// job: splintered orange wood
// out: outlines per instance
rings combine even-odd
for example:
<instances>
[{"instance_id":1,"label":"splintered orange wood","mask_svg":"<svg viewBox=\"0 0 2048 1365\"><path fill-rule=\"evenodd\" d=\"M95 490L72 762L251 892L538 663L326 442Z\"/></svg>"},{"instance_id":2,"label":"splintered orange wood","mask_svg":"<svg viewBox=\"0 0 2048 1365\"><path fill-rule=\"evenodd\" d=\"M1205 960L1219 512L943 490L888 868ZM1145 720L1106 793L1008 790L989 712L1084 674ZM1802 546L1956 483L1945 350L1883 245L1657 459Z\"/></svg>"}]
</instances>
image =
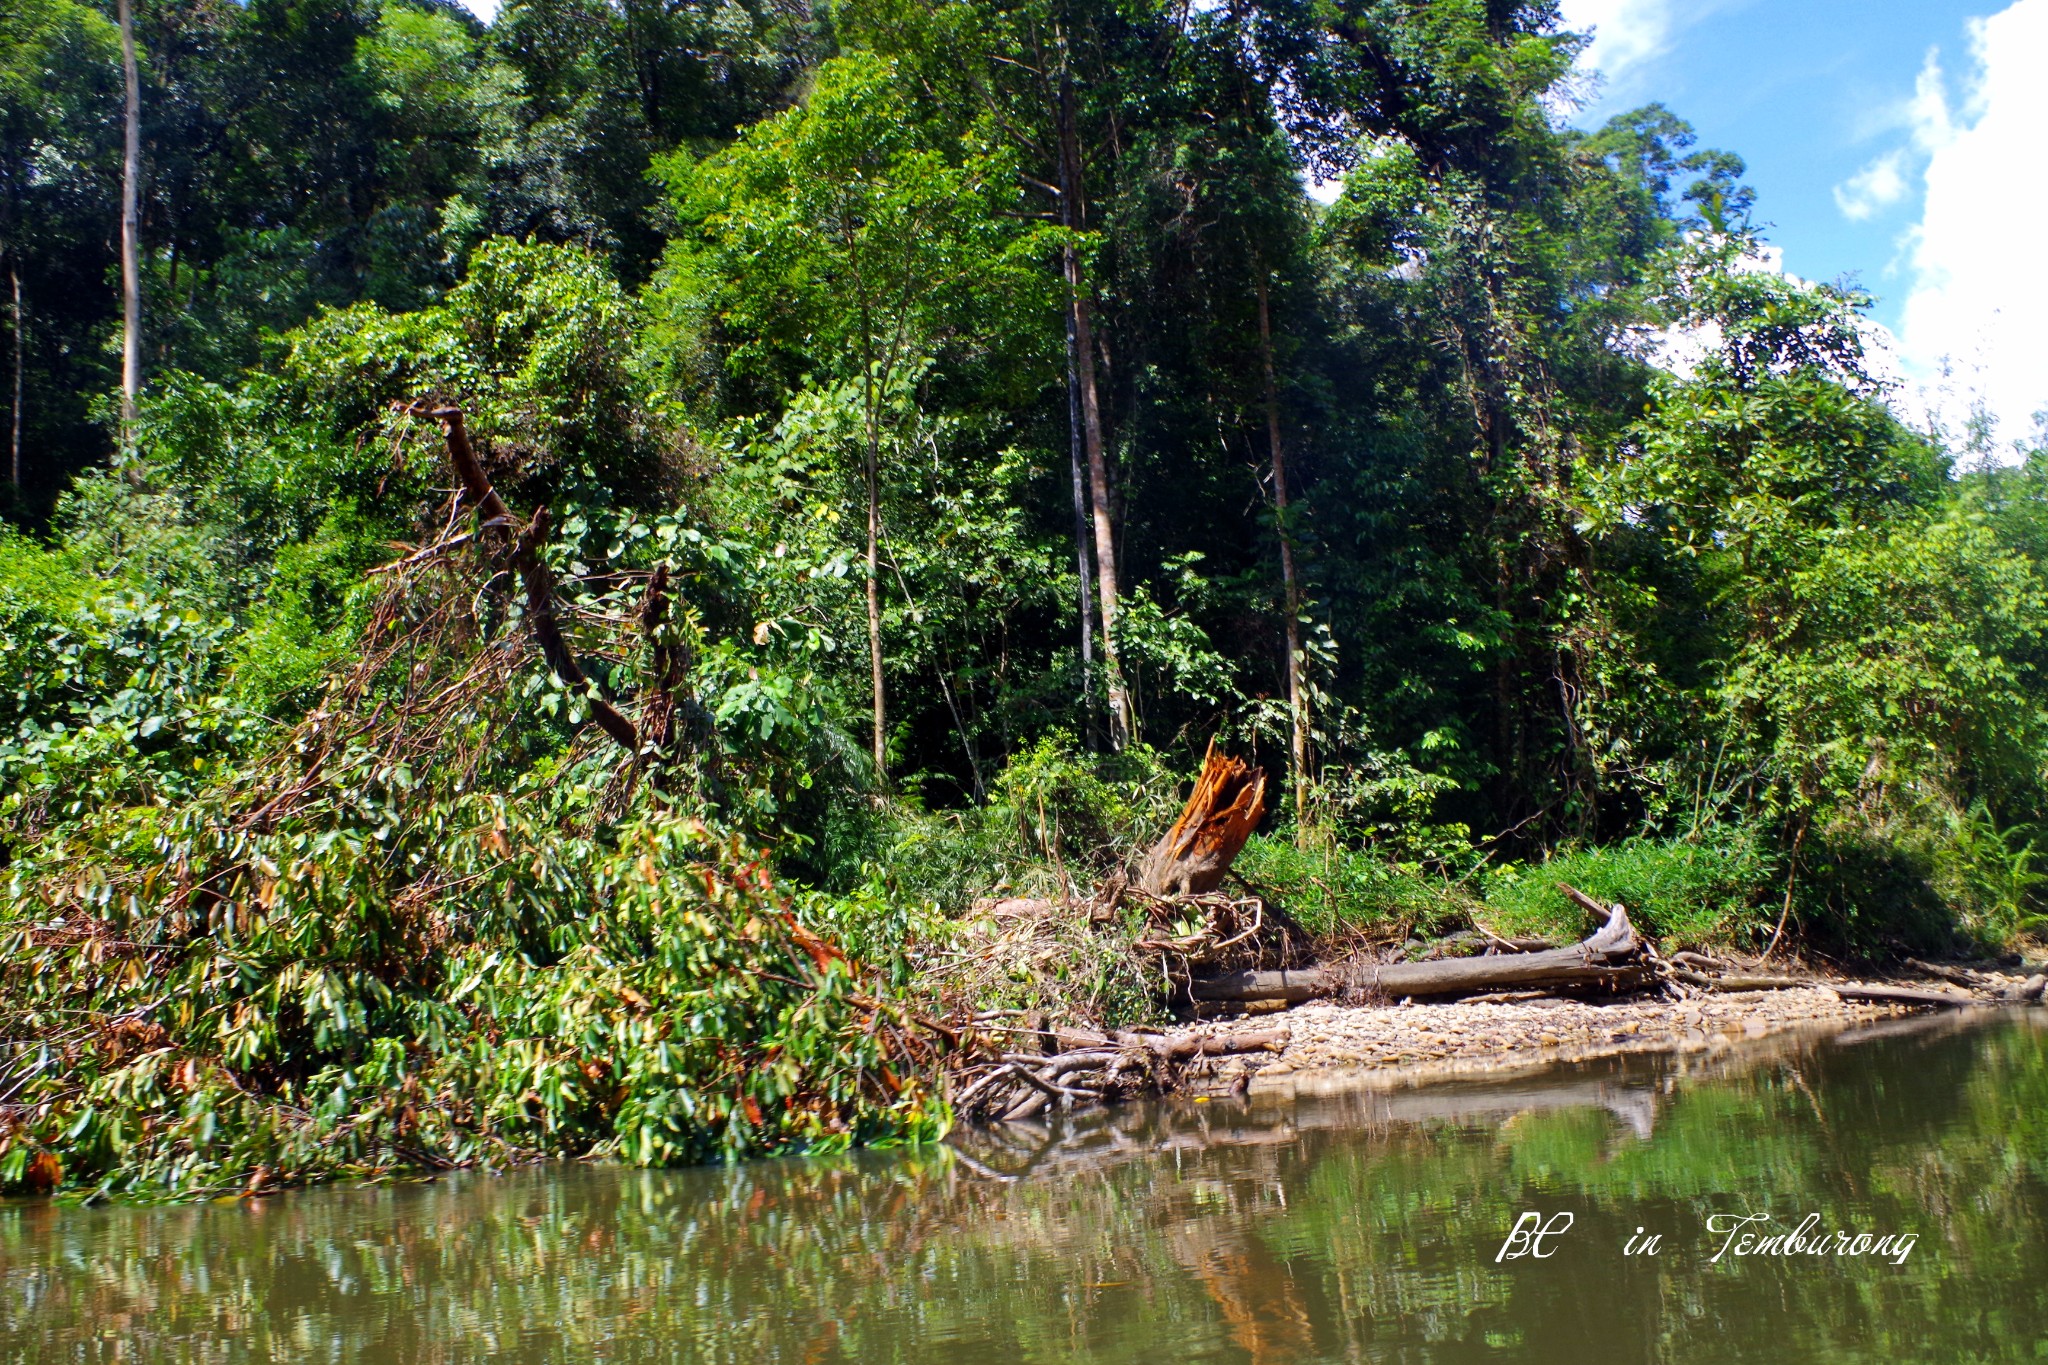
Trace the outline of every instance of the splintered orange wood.
<instances>
[{"instance_id":1,"label":"splintered orange wood","mask_svg":"<svg viewBox=\"0 0 2048 1365\"><path fill-rule=\"evenodd\" d=\"M1264 813L1265 777L1263 770L1234 757L1219 754L1211 743L1193 792L1168 834L1150 851L1140 878L1140 887L1156 896L1201 895L1216 889Z\"/></svg>"}]
</instances>

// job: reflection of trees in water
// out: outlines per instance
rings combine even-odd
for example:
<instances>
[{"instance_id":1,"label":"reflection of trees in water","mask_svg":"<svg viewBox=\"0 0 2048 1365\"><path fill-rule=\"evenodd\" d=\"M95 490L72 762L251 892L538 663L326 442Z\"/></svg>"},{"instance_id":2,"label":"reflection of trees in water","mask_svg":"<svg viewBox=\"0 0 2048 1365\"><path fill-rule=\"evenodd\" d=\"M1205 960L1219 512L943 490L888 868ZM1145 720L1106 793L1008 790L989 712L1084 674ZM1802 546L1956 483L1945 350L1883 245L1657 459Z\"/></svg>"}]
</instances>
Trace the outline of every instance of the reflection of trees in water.
<instances>
[{"instance_id":1,"label":"reflection of trees in water","mask_svg":"<svg viewBox=\"0 0 2048 1365\"><path fill-rule=\"evenodd\" d=\"M1713 1359L2024 1359L2048 1314L2041 1215L2048 1174L2048 1071L2039 1030L1800 1045L1684 1071L1678 1062L1585 1068L1559 1079L1103 1111L1061 1127L960 1135L975 1167L1030 1175L992 1180L943 1151L660 1173L567 1166L385 1189L316 1191L238 1207L111 1210L0 1209L0 1271L11 1312L0 1323L0 1357L84 1360L127 1358L771 1360L1462 1360L1484 1354L1579 1363L1602 1359ZM1862 1261L1708 1267L1705 1212L1733 1208L1822 1214L1829 1224L1923 1233L1906 1267ZM1580 1220L1554 1263L1492 1263L1501 1237L1522 1208L1571 1208ZM1667 1252L1654 1262L1622 1259L1619 1246L1639 1223L1666 1233Z\"/></svg>"}]
</instances>

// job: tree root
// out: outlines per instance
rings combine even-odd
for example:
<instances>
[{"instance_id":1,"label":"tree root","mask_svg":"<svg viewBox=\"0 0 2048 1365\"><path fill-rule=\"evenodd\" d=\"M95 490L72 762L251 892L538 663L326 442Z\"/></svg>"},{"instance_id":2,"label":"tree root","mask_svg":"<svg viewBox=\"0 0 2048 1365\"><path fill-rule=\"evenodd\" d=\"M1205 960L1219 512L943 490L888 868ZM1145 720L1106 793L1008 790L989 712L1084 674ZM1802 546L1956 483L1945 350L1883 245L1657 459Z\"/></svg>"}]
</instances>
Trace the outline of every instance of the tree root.
<instances>
[{"instance_id":1,"label":"tree root","mask_svg":"<svg viewBox=\"0 0 2048 1365\"><path fill-rule=\"evenodd\" d=\"M1008 1052L962 1069L955 1077L956 1091L950 1100L957 1116L970 1120L1030 1118L1050 1108L1061 1109L1178 1090L1207 1073L1217 1058L1282 1050L1289 1036L1283 1031L1221 1036L1192 1031L1173 1035L1128 1031L1111 1034L1085 1030L1057 1030L1046 1033L1062 1051L1039 1054Z\"/></svg>"}]
</instances>

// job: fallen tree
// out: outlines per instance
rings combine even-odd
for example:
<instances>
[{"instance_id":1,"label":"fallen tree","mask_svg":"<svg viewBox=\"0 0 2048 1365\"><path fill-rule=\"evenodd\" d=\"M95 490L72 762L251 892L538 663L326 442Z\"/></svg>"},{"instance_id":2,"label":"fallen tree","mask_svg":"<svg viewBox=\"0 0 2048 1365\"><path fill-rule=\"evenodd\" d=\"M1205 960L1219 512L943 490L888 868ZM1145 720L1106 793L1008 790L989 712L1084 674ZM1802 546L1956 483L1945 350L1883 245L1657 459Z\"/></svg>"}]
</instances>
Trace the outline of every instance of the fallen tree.
<instances>
[{"instance_id":1,"label":"fallen tree","mask_svg":"<svg viewBox=\"0 0 2048 1365\"><path fill-rule=\"evenodd\" d=\"M1358 991L1395 998L1448 996L1507 989L1625 990L1644 986L1658 979L1657 966L1635 931L1622 905L1606 906L1607 921L1597 932L1573 946L1542 951L1400 963L1361 962L1294 970L1228 972L1191 981L1191 994L1197 1002L1299 1002Z\"/></svg>"},{"instance_id":2,"label":"fallen tree","mask_svg":"<svg viewBox=\"0 0 2048 1365\"><path fill-rule=\"evenodd\" d=\"M1825 986L1843 999L1856 1001L1956 1008L1986 1005L1993 1002L1980 997L1963 995L1947 991L1908 987L1815 981L1808 984Z\"/></svg>"},{"instance_id":3,"label":"fallen tree","mask_svg":"<svg viewBox=\"0 0 2048 1365\"><path fill-rule=\"evenodd\" d=\"M1143 957L1160 959L1167 980L1184 982L1189 972L1231 965L1288 965L1309 956L1309 936L1289 915L1249 888L1240 896L1220 890L1232 864L1265 813L1266 775L1257 766L1217 751L1212 742L1191 793L1170 829L1146 852L1135 873L1119 868L1089 896L990 898L977 903L976 910L993 921L1014 924L1077 914L1098 925L1113 919L1121 906L1135 905L1142 909L1145 923L1130 949Z\"/></svg>"}]
</instances>

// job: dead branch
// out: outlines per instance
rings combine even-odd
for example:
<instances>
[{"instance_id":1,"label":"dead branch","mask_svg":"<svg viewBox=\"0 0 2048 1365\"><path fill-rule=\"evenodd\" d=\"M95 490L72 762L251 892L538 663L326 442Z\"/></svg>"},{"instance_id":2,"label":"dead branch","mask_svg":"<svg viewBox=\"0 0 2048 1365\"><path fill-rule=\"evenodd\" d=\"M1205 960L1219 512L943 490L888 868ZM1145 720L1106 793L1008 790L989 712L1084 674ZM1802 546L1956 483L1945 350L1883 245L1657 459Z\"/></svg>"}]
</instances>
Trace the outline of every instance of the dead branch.
<instances>
[{"instance_id":1,"label":"dead branch","mask_svg":"<svg viewBox=\"0 0 2048 1365\"><path fill-rule=\"evenodd\" d=\"M1566 883L1560 882L1556 885L1567 897L1585 909L1604 919L1610 916L1618 906L1610 906L1600 902L1586 893Z\"/></svg>"},{"instance_id":2,"label":"dead branch","mask_svg":"<svg viewBox=\"0 0 2048 1365\"><path fill-rule=\"evenodd\" d=\"M1986 982L1984 976L1978 972L1965 967L1934 963L1911 957L1904 959L1903 965L1925 976L1950 982L1972 990L1984 988Z\"/></svg>"},{"instance_id":3,"label":"dead branch","mask_svg":"<svg viewBox=\"0 0 2048 1365\"><path fill-rule=\"evenodd\" d=\"M470 444L461 407L401 404L400 411L432 417L441 423L452 466L462 484L466 500L476 509L479 535L509 549L507 565L518 574L524 587L528 629L549 667L567 686L583 694L599 727L628 753L638 756L642 744L636 726L599 693L582 669L561 630L555 608L554 579L539 552L552 524L547 507L537 507L530 522L521 525L496 491Z\"/></svg>"},{"instance_id":4,"label":"dead branch","mask_svg":"<svg viewBox=\"0 0 2048 1365\"><path fill-rule=\"evenodd\" d=\"M1675 958L1669 972L1672 978L1697 988L1722 993L1739 993L1801 988L1823 983L1812 979L1777 976L1727 974L1711 976L1677 965Z\"/></svg>"},{"instance_id":5,"label":"dead branch","mask_svg":"<svg viewBox=\"0 0 2048 1365\"><path fill-rule=\"evenodd\" d=\"M1085 1029L1061 1029L1037 1034L1061 1050L1040 1054L1006 1051L964 1068L962 1074L973 1077L952 1098L953 1110L963 1118L1015 1120L1035 1116L1050 1107L1062 1108L1180 1090L1190 1076L1203 1075L1215 1059L1284 1049L1289 1035L1281 1031L1218 1036L1195 1031L1169 1035L1135 1031L1109 1033Z\"/></svg>"},{"instance_id":6,"label":"dead branch","mask_svg":"<svg viewBox=\"0 0 2048 1365\"><path fill-rule=\"evenodd\" d=\"M400 571L416 566L439 555L449 552L475 539L475 532L465 532L436 542L401 559L373 567L365 572L371 576Z\"/></svg>"}]
</instances>

